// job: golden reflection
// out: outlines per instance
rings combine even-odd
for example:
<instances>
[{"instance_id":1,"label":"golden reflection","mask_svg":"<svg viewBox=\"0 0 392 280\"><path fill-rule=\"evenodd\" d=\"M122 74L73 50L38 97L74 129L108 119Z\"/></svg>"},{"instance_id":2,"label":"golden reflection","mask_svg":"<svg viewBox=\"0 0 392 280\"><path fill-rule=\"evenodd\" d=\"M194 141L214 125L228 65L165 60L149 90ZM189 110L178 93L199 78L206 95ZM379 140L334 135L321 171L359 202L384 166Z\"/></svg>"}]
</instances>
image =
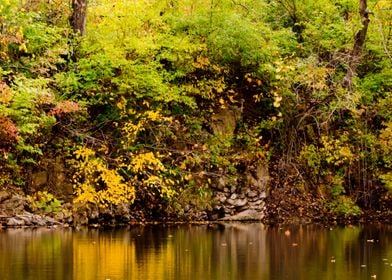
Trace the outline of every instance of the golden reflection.
<instances>
[{"instance_id":1,"label":"golden reflection","mask_svg":"<svg viewBox=\"0 0 392 280\"><path fill-rule=\"evenodd\" d=\"M86 280L99 279L124 280L215 279L219 280L244 279L316 279L320 280L339 279L368 279L375 274L378 279L392 279L392 227L385 226L347 227L325 228L318 226L298 226L266 227L260 224L250 224L230 223L232 224L193 226L150 226L108 230L87 230L76 231L68 230L38 229L34 230L16 229L0 231L0 279L9 280L63 279Z\"/></svg>"},{"instance_id":2,"label":"golden reflection","mask_svg":"<svg viewBox=\"0 0 392 280\"><path fill-rule=\"evenodd\" d=\"M267 275L268 267L266 255L264 227L259 225L232 224L210 228L203 226L198 227L158 228L151 227L143 228L138 231L116 231L102 234L98 231L86 231L74 233L73 246L74 279L144 279L149 280L180 279L232 279L249 278L253 275Z\"/></svg>"}]
</instances>

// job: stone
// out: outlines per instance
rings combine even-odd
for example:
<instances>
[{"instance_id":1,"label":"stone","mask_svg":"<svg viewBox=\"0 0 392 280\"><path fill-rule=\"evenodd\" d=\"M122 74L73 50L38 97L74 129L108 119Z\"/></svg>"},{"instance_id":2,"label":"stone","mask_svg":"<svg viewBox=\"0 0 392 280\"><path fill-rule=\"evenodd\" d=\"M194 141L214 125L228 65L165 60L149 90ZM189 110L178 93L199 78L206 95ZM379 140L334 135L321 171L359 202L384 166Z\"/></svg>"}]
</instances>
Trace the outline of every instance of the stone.
<instances>
[{"instance_id":1,"label":"stone","mask_svg":"<svg viewBox=\"0 0 392 280\"><path fill-rule=\"evenodd\" d=\"M33 225L33 214L26 212L25 213L20 215L16 215L15 218L19 220L23 220L24 221L24 225L29 226Z\"/></svg>"},{"instance_id":2,"label":"stone","mask_svg":"<svg viewBox=\"0 0 392 280\"><path fill-rule=\"evenodd\" d=\"M253 197L255 198L248 198L248 200L249 202L254 203L260 200L258 197Z\"/></svg>"},{"instance_id":3,"label":"stone","mask_svg":"<svg viewBox=\"0 0 392 280\"><path fill-rule=\"evenodd\" d=\"M236 212L242 212L242 211L250 209L250 206L247 204L241 207L236 207Z\"/></svg>"},{"instance_id":4,"label":"stone","mask_svg":"<svg viewBox=\"0 0 392 280\"><path fill-rule=\"evenodd\" d=\"M32 219L32 223L37 226L44 226L46 225L46 221L45 220L42 216L38 215L33 215Z\"/></svg>"},{"instance_id":5,"label":"stone","mask_svg":"<svg viewBox=\"0 0 392 280\"><path fill-rule=\"evenodd\" d=\"M69 179L69 171L65 165L65 161L63 157L59 157L53 154L48 154L46 157L41 159L36 167L36 169L32 171L31 177L31 181L28 187L33 192L45 190L57 196L62 197L68 197L72 196L73 192L73 188L71 183Z\"/></svg>"},{"instance_id":6,"label":"stone","mask_svg":"<svg viewBox=\"0 0 392 280\"><path fill-rule=\"evenodd\" d=\"M220 177L218 180L218 182L216 186L217 189L220 190L224 190L224 189L226 185L226 181L224 177Z\"/></svg>"},{"instance_id":7,"label":"stone","mask_svg":"<svg viewBox=\"0 0 392 280\"><path fill-rule=\"evenodd\" d=\"M227 199L225 196L222 196L218 198L219 202L221 203L225 203Z\"/></svg>"},{"instance_id":8,"label":"stone","mask_svg":"<svg viewBox=\"0 0 392 280\"><path fill-rule=\"evenodd\" d=\"M208 218L207 212L205 211L201 211L199 212L198 212L195 218L197 220L202 220L200 221L204 220L207 220Z\"/></svg>"},{"instance_id":9,"label":"stone","mask_svg":"<svg viewBox=\"0 0 392 280\"><path fill-rule=\"evenodd\" d=\"M121 220L126 221L128 221L130 218L130 209L128 204L126 203L122 203L116 206L114 211L115 213L115 217L121 217Z\"/></svg>"},{"instance_id":10,"label":"stone","mask_svg":"<svg viewBox=\"0 0 392 280\"><path fill-rule=\"evenodd\" d=\"M242 207L248 204L248 200L246 199L237 199L236 201L235 199L234 206L237 207Z\"/></svg>"},{"instance_id":11,"label":"stone","mask_svg":"<svg viewBox=\"0 0 392 280\"><path fill-rule=\"evenodd\" d=\"M24 210L26 203L26 199L18 195L14 195L9 199L5 200L4 202L0 204L0 211L9 216L14 216L17 214L21 214L25 211Z\"/></svg>"},{"instance_id":12,"label":"stone","mask_svg":"<svg viewBox=\"0 0 392 280\"><path fill-rule=\"evenodd\" d=\"M259 221L263 219L264 218L264 214L261 212L255 210L249 209L247 210L245 210L237 214L230 216L226 216L220 220L227 221Z\"/></svg>"},{"instance_id":13,"label":"stone","mask_svg":"<svg viewBox=\"0 0 392 280\"><path fill-rule=\"evenodd\" d=\"M264 200L263 199L259 199L257 200L252 203L253 205L257 205L264 204Z\"/></svg>"},{"instance_id":14,"label":"stone","mask_svg":"<svg viewBox=\"0 0 392 280\"><path fill-rule=\"evenodd\" d=\"M264 210L264 205L265 207L264 202L263 204L255 205L251 206L251 209L254 209L259 211Z\"/></svg>"},{"instance_id":15,"label":"stone","mask_svg":"<svg viewBox=\"0 0 392 280\"><path fill-rule=\"evenodd\" d=\"M259 192L254 191L250 191L247 193L247 197L250 198L252 198L257 197L258 193Z\"/></svg>"},{"instance_id":16,"label":"stone","mask_svg":"<svg viewBox=\"0 0 392 280\"><path fill-rule=\"evenodd\" d=\"M227 108L218 110L215 114L212 115L210 124L214 135L219 136L224 140L232 138L236 127L237 121L237 114L238 108L236 107L232 107L234 108Z\"/></svg>"},{"instance_id":17,"label":"stone","mask_svg":"<svg viewBox=\"0 0 392 280\"><path fill-rule=\"evenodd\" d=\"M236 202L236 200L230 198L226 200L227 203L234 206Z\"/></svg>"},{"instance_id":18,"label":"stone","mask_svg":"<svg viewBox=\"0 0 392 280\"><path fill-rule=\"evenodd\" d=\"M73 216L73 220L72 218L74 225L74 226L87 225L88 223L88 219L86 213L82 213L84 212L80 213L74 213Z\"/></svg>"},{"instance_id":19,"label":"stone","mask_svg":"<svg viewBox=\"0 0 392 280\"><path fill-rule=\"evenodd\" d=\"M100 213L98 209L99 208L90 208L89 210L88 208L87 215L88 219L98 219L100 215ZM114 214L112 210L108 209L106 209L107 211L107 213L106 213L103 211L104 213L109 215L109 216L113 216Z\"/></svg>"},{"instance_id":20,"label":"stone","mask_svg":"<svg viewBox=\"0 0 392 280\"><path fill-rule=\"evenodd\" d=\"M247 184L253 188L254 189L265 191L267 188L270 178L267 164L260 163L259 165L249 167L246 174Z\"/></svg>"},{"instance_id":21,"label":"stone","mask_svg":"<svg viewBox=\"0 0 392 280\"><path fill-rule=\"evenodd\" d=\"M216 200L221 202L222 203L227 199L226 194L222 192L218 192L215 194L215 198Z\"/></svg>"},{"instance_id":22,"label":"stone","mask_svg":"<svg viewBox=\"0 0 392 280\"><path fill-rule=\"evenodd\" d=\"M2 190L4 191L0 191L0 202L2 202L10 198L11 198L11 194L9 192Z\"/></svg>"},{"instance_id":23,"label":"stone","mask_svg":"<svg viewBox=\"0 0 392 280\"><path fill-rule=\"evenodd\" d=\"M46 225L51 226L55 225L59 225L62 223L60 223L53 218L49 217L45 217L44 219L46 223Z\"/></svg>"},{"instance_id":24,"label":"stone","mask_svg":"<svg viewBox=\"0 0 392 280\"><path fill-rule=\"evenodd\" d=\"M259 198L263 199L267 197L267 193L264 191L260 193Z\"/></svg>"},{"instance_id":25,"label":"stone","mask_svg":"<svg viewBox=\"0 0 392 280\"><path fill-rule=\"evenodd\" d=\"M214 213L210 215L209 218L210 221L214 221L219 219L219 214L218 213Z\"/></svg>"},{"instance_id":26,"label":"stone","mask_svg":"<svg viewBox=\"0 0 392 280\"><path fill-rule=\"evenodd\" d=\"M233 193L230 197L230 199L235 200L236 199L238 195L235 193Z\"/></svg>"},{"instance_id":27,"label":"stone","mask_svg":"<svg viewBox=\"0 0 392 280\"><path fill-rule=\"evenodd\" d=\"M12 227L18 227L23 226L25 225L25 221L17 218L13 218L13 217L8 219L6 225Z\"/></svg>"},{"instance_id":28,"label":"stone","mask_svg":"<svg viewBox=\"0 0 392 280\"><path fill-rule=\"evenodd\" d=\"M226 193L230 193L230 189L226 187L225 187L223 191Z\"/></svg>"}]
</instances>

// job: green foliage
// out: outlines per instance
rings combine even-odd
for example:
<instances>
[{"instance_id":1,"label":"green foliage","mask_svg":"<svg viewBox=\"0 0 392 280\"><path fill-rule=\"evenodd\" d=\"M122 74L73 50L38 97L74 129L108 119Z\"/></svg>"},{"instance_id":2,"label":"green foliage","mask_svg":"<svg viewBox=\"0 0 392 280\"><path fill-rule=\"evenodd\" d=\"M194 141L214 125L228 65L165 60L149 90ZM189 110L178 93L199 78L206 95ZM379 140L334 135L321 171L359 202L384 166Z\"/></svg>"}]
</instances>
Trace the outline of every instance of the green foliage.
<instances>
[{"instance_id":1,"label":"green foliage","mask_svg":"<svg viewBox=\"0 0 392 280\"><path fill-rule=\"evenodd\" d=\"M379 176L384 185L389 192L392 192L392 172L389 172L385 174L382 174Z\"/></svg>"},{"instance_id":2,"label":"green foliage","mask_svg":"<svg viewBox=\"0 0 392 280\"><path fill-rule=\"evenodd\" d=\"M39 212L47 214L50 213L57 213L61 210L61 206L62 202L54 197L51 193L44 191L43 192L39 191L30 196L27 197L30 209L34 211L35 212Z\"/></svg>"},{"instance_id":3,"label":"green foliage","mask_svg":"<svg viewBox=\"0 0 392 280\"><path fill-rule=\"evenodd\" d=\"M80 38L67 26L70 9L66 1L27 1L8 0L0 6L1 39L0 44L0 170L0 185L23 183L27 177L27 171L37 165L49 150L67 151L74 182L75 202L92 203L104 207L121 203L143 203L161 210L171 203L184 206L180 201L182 196L200 202L211 197L211 189L219 177L240 178L245 167L260 162L285 160L301 174L298 178L306 179L306 190L325 200L329 210L342 216L360 213L355 203L367 206L366 200L380 184L389 187L392 164L391 145L392 70L390 29L392 16L389 1L368 1L372 13L366 41L357 57L352 57L356 34L362 27L358 0L315 1L305 0L258 1L254 0L141 1L99 0L89 1L86 37ZM349 88L343 80L351 69L355 72ZM278 165L270 165L279 173Z\"/></svg>"},{"instance_id":4,"label":"green foliage","mask_svg":"<svg viewBox=\"0 0 392 280\"><path fill-rule=\"evenodd\" d=\"M51 75L63 68L66 62L65 58L68 52L67 37L67 30L59 26L49 25L42 13L34 12L32 6L26 7L19 3L21 1L8 1L0 7L2 30L0 48L1 63L0 68L0 118L1 122L0 135L0 148L3 155L0 161L2 171L11 175L2 177L7 179L2 180L1 185L13 184L25 185L26 168L31 168L38 163L44 152L47 142L51 137L52 128L56 125L56 116L51 112L51 108L57 106L58 101L57 88L53 81Z\"/></svg>"},{"instance_id":5,"label":"green foliage","mask_svg":"<svg viewBox=\"0 0 392 280\"><path fill-rule=\"evenodd\" d=\"M328 210L335 214L339 216L342 216L346 218L360 215L362 212L360 208L352 201L352 199L346 196L340 196L326 205Z\"/></svg>"}]
</instances>

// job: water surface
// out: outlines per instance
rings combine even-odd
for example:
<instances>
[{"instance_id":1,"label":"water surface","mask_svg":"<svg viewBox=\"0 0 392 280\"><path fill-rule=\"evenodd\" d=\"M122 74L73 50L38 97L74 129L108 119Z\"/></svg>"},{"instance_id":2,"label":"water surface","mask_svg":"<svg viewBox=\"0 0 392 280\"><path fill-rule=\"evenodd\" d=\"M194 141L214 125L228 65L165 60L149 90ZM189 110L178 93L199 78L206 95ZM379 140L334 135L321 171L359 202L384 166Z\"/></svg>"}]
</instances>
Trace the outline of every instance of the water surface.
<instances>
[{"instance_id":1,"label":"water surface","mask_svg":"<svg viewBox=\"0 0 392 280\"><path fill-rule=\"evenodd\" d=\"M10 280L73 279L88 280L97 279L110 280L131 279L137 280L192 279L318 279L392 279L392 226L360 226L327 228L318 226L269 227L259 224L247 224L233 223L224 225L176 226L149 226L104 230L38 229L10 229L0 231L0 279Z\"/></svg>"}]
</instances>

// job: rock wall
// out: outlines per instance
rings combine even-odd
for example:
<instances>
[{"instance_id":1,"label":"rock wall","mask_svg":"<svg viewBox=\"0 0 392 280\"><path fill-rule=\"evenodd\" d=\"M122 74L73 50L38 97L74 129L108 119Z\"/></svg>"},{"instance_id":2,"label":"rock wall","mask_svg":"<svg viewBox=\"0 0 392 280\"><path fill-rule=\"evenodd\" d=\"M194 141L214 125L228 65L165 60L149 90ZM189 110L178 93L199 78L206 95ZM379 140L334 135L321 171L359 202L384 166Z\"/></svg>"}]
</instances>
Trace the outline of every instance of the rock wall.
<instances>
[{"instance_id":1,"label":"rock wall","mask_svg":"<svg viewBox=\"0 0 392 280\"><path fill-rule=\"evenodd\" d=\"M48 157L43 159L39 162L38 167L33 170L31 174L31 179L28 188L30 192L45 191L49 192L53 194L57 197L62 199L66 199L71 197L73 192L71 181L69 179L69 175L63 159L60 157Z\"/></svg>"},{"instance_id":2,"label":"rock wall","mask_svg":"<svg viewBox=\"0 0 392 280\"><path fill-rule=\"evenodd\" d=\"M215 198L217 205L214 210L216 214L212 219L226 220L249 221L259 221L264 219L266 207L265 203L268 193L268 186L270 179L267 166L259 163L256 167L249 167L244 176L244 180L241 186L225 186L216 190L215 191Z\"/></svg>"}]
</instances>

